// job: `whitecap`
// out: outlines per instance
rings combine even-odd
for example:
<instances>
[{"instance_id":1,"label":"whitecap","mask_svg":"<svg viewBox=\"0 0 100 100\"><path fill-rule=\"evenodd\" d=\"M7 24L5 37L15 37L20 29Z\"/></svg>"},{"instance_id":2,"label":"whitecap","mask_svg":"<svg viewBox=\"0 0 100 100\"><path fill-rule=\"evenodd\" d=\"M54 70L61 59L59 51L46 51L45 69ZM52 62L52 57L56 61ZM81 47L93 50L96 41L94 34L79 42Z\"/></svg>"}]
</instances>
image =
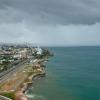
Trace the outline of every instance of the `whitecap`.
<instances>
[{"instance_id":1,"label":"whitecap","mask_svg":"<svg viewBox=\"0 0 100 100\"><path fill-rule=\"evenodd\" d=\"M33 94L29 94L27 95L29 99L33 99L34 97L34 100L46 100L46 98L44 96L40 95Z\"/></svg>"},{"instance_id":2,"label":"whitecap","mask_svg":"<svg viewBox=\"0 0 100 100\"><path fill-rule=\"evenodd\" d=\"M27 97L30 98L34 98L35 96L31 94L27 94Z\"/></svg>"}]
</instances>

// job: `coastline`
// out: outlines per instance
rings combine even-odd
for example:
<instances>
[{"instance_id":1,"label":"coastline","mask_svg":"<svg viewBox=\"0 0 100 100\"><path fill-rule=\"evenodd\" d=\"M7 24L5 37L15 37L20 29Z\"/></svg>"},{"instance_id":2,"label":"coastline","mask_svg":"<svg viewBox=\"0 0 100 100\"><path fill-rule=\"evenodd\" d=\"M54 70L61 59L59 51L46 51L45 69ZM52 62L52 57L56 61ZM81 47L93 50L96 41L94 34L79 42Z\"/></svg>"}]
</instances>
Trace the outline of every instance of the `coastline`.
<instances>
[{"instance_id":1,"label":"coastline","mask_svg":"<svg viewBox=\"0 0 100 100\"><path fill-rule=\"evenodd\" d=\"M29 67L28 65L26 70L29 70L24 74L26 75L23 79L22 81L21 79L21 83L16 87L15 92L14 90L12 91L11 89L5 90L7 91L2 91L0 94L5 97L8 97L8 99L7 100L12 100L10 99L15 100L28 100L30 99L26 96L25 92L29 89L27 88L31 85L29 84L32 84L33 78L40 76L38 77L44 77L46 73L45 70L45 66L42 64L46 61L48 61L44 58L40 59L36 59L39 61L35 62L32 62L34 63L30 66ZM5 84L4 88L5 87L9 86L7 85L10 84L10 86L15 84L12 84L13 80L10 80L9 83L6 83ZM10 95L13 97L9 99L9 94ZM7 99L3 99L5 100Z\"/></svg>"},{"instance_id":2,"label":"coastline","mask_svg":"<svg viewBox=\"0 0 100 100\"><path fill-rule=\"evenodd\" d=\"M40 63L41 71L42 72L36 73L35 73L29 76L29 81L25 82L24 81L22 88L21 85L17 91L16 90L15 96L15 100L28 100L30 99L26 96L25 92L29 89L27 88L31 85L29 84L32 84L33 78L38 77L38 76L41 77L45 76L46 72L45 74L45 69L42 69L42 63ZM44 59L44 61L45 61L45 60Z\"/></svg>"}]
</instances>

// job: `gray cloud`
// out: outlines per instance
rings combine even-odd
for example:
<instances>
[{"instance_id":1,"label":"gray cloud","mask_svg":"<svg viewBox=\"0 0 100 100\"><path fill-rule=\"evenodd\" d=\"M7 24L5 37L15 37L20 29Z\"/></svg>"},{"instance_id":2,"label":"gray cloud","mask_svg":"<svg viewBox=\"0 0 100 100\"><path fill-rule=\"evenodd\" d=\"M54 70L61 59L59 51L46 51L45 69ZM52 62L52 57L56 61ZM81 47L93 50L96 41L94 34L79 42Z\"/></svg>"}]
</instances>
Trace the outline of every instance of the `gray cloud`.
<instances>
[{"instance_id":1,"label":"gray cloud","mask_svg":"<svg viewBox=\"0 0 100 100\"><path fill-rule=\"evenodd\" d=\"M100 29L99 31L100 23L100 1L98 0L72 0L0 0L0 41L4 41L11 42L15 41L20 42L26 41L42 45L89 45L100 45Z\"/></svg>"},{"instance_id":2,"label":"gray cloud","mask_svg":"<svg viewBox=\"0 0 100 100\"><path fill-rule=\"evenodd\" d=\"M20 18L16 18L14 20L18 21L22 19L23 17L27 19L26 17L30 16L30 18L33 22L35 21L37 23L42 23L59 24L90 24L95 24L96 22L100 22L100 5L99 7L100 1L98 0L80 0L8 0L1 0L0 3L0 8L4 10L10 10L14 9L14 10L18 11L18 15L16 16ZM15 14L13 10L13 12L11 11L10 13L14 14ZM10 6L13 9L9 9ZM20 11L22 14L19 13Z\"/></svg>"}]
</instances>

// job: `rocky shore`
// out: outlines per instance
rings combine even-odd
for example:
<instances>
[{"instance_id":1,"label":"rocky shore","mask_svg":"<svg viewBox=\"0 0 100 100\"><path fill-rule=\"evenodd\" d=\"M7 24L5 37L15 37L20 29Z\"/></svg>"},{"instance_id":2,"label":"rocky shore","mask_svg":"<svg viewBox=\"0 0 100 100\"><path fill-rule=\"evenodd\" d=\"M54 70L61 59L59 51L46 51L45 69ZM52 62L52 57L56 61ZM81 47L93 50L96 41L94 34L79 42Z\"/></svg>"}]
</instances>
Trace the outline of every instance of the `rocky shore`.
<instances>
[{"instance_id":1,"label":"rocky shore","mask_svg":"<svg viewBox=\"0 0 100 100\"><path fill-rule=\"evenodd\" d=\"M42 59L43 61L40 60L34 67L33 65L33 70L34 72L30 74L28 78L21 84L15 93L15 100L29 100L27 96L26 97L25 93L27 90L30 84L32 84L33 77L34 78L40 76L38 77L42 77L45 76L46 72L45 74L45 68L43 66L45 65L42 64L45 60Z\"/></svg>"},{"instance_id":2,"label":"rocky shore","mask_svg":"<svg viewBox=\"0 0 100 100\"><path fill-rule=\"evenodd\" d=\"M43 59L37 59L36 61L29 65L25 67L26 68L22 71L15 74L17 75L14 76L12 75L11 79L4 84L1 89L2 91L0 94L3 96L10 98L9 97L12 99L5 99L3 100L9 100L13 99L11 100L29 100L27 96L26 97L25 93L30 85L31 84L32 84L34 78L37 77L44 77L46 73L45 72L45 65L43 64L46 60L45 58Z\"/></svg>"}]
</instances>

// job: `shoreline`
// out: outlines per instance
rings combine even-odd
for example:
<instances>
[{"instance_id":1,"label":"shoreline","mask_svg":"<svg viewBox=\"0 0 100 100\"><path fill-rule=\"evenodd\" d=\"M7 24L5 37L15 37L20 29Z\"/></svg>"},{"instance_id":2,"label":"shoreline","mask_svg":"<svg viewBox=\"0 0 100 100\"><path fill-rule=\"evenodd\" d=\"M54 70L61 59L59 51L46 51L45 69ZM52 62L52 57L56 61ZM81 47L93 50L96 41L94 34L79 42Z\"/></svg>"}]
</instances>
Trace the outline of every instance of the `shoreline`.
<instances>
[{"instance_id":1,"label":"shoreline","mask_svg":"<svg viewBox=\"0 0 100 100\"><path fill-rule=\"evenodd\" d=\"M11 100L11 97L10 97L9 96L10 95L11 96L12 95L13 99L12 100L24 100L28 100L30 99L26 96L25 92L29 89L27 88L31 85L29 84L32 84L34 78L37 77L44 77L46 73L45 70L45 66L42 64L47 60L45 58L41 59L37 59L38 62L34 63L36 62L33 62L33 66L27 66L29 67L25 70L30 70L25 73L23 74L27 75L23 78L20 78L24 80L20 80L22 81L19 80L16 81L14 80L12 79L8 82L10 83L5 83L6 87L12 87L12 85L15 85L17 82L17 81L21 81L20 82L20 84L15 88L17 89L12 91L10 88L7 92L7 90L1 92L3 93L0 93L2 96L7 97L9 97L9 98L6 100ZM14 81L16 82L14 84L11 82ZM7 84L11 83L10 84L10 85ZM20 74L19 76L21 77ZM18 75L17 76L18 78Z\"/></svg>"},{"instance_id":2,"label":"shoreline","mask_svg":"<svg viewBox=\"0 0 100 100\"><path fill-rule=\"evenodd\" d=\"M44 69L42 69L41 73L37 73L32 75L30 75L28 79L30 80L28 81L23 83L23 87L20 87L20 89L16 91L15 96L15 100L29 100L29 99L26 95L25 93L28 89L29 85L32 84L33 78L40 76L38 77L44 77L46 73L44 73ZM42 68L42 63L40 63L40 67ZM44 59L43 63L45 61Z\"/></svg>"}]
</instances>

